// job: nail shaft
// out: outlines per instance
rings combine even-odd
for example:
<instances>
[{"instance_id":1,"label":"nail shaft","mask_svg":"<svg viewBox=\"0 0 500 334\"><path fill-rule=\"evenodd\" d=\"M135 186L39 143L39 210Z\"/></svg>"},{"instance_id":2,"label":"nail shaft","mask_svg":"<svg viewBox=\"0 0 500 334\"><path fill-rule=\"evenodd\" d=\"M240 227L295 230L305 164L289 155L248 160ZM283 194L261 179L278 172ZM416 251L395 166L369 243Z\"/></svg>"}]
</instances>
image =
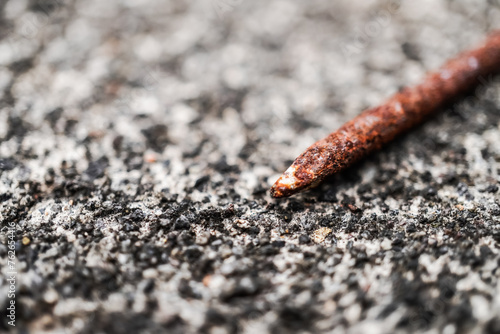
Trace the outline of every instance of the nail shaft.
<instances>
[{"instance_id":1,"label":"nail shaft","mask_svg":"<svg viewBox=\"0 0 500 334\"><path fill-rule=\"evenodd\" d=\"M437 71L427 75L421 84L408 88L404 88L390 98L382 105L365 111L323 139L310 146L305 152L300 155L271 188L270 192L273 197L286 197L296 193L316 186L327 176L340 171L351 165L371 152L379 149L394 138L420 123L427 117L437 111L442 107L474 89L487 75L500 72L500 31L496 31L490 35L484 43L476 49L462 53L455 58L449 61Z\"/></svg>"}]
</instances>

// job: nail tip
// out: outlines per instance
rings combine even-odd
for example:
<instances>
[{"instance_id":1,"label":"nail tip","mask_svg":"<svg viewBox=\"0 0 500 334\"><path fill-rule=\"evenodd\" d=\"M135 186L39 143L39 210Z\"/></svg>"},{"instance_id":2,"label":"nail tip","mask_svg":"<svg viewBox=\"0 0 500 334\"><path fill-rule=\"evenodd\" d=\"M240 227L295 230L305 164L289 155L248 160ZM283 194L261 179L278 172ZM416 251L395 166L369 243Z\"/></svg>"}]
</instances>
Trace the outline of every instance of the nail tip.
<instances>
[{"instance_id":1,"label":"nail tip","mask_svg":"<svg viewBox=\"0 0 500 334\"><path fill-rule=\"evenodd\" d=\"M279 198L283 197L283 193L278 189L276 184L274 184L270 189L270 193L271 197L275 198Z\"/></svg>"},{"instance_id":2,"label":"nail tip","mask_svg":"<svg viewBox=\"0 0 500 334\"><path fill-rule=\"evenodd\" d=\"M298 191L294 189L283 185L282 185L278 182L276 182L270 189L270 193L271 197L276 198L283 198L288 197L296 193Z\"/></svg>"},{"instance_id":3,"label":"nail tip","mask_svg":"<svg viewBox=\"0 0 500 334\"><path fill-rule=\"evenodd\" d=\"M295 174L296 168L293 164L292 166L284 172L281 176L273 185L270 190L270 193L273 198L282 198L289 197L299 192L305 188L303 180L297 178Z\"/></svg>"},{"instance_id":4,"label":"nail tip","mask_svg":"<svg viewBox=\"0 0 500 334\"><path fill-rule=\"evenodd\" d=\"M282 192L276 191L272 191L271 189L271 197L278 199L279 198L284 198L290 196L290 195L283 194Z\"/></svg>"}]
</instances>

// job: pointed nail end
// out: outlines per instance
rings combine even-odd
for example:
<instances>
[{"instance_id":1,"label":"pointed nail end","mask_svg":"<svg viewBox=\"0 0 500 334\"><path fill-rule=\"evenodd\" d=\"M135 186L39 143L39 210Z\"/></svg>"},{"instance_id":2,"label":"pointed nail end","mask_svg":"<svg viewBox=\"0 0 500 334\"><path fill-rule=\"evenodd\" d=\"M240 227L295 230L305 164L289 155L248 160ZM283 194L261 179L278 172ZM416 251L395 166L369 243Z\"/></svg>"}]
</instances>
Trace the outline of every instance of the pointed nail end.
<instances>
[{"instance_id":1,"label":"pointed nail end","mask_svg":"<svg viewBox=\"0 0 500 334\"><path fill-rule=\"evenodd\" d=\"M278 198L287 197L282 193L284 192L280 191L276 183L270 188L270 195L274 198Z\"/></svg>"},{"instance_id":2,"label":"pointed nail end","mask_svg":"<svg viewBox=\"0 0 500 334\"><path fill-rule=\"evenodd\" d=\"M299 191L297 188L299 181L294 174L296 169L293 165L287 169L283 174L274 184L270 189L270 193L272 197L277 198L287 197L292 195Z\"/></svg>"}]
</instances>

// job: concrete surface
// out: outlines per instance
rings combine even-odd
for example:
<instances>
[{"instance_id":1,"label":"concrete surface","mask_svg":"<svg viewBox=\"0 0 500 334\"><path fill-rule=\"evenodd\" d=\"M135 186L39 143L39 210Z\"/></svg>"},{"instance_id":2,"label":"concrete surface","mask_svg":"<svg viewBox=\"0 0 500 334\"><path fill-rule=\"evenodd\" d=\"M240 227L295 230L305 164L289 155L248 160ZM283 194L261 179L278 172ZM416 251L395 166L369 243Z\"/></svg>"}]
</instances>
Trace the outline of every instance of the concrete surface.
<instances>
[{"instance_id":1,"label":"concrete surface","mask_svg":"<svg viewBox=\"0 0 500 334\"><path fill-rule=\"evenodd\" d=\"M32 333L500 333L500 78L488 78L477 92L341 175L337 175L314 191L283 200L271 200L267 190L300 152L366 108L380 103L404 85L411 84L455 54L480 42L489 31L500 28L500 1L357 1L119 0L13 0L0 2L0 244L2 330ZM15 299L9 298L9 240L15 245ZM16 302L16 328L10 326L4 312L12 299Z\"/></svg>"}]
</instances>

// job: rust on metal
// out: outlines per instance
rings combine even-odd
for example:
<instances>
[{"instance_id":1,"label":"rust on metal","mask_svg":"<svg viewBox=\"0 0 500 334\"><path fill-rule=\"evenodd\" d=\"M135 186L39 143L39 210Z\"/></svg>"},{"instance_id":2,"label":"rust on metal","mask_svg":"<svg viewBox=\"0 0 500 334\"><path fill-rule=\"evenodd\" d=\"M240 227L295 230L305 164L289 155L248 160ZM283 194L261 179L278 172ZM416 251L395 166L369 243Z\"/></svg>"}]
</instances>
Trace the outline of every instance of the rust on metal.
<instances>
[{"instance_id":1,"label":"rust on metal","mask_svg":"<svg viewBox=\"0 0 500 334\"><path fill-rule=\"evenodd\" d=\"M276 182L270 190L272 196L277 198L290 196L296 193L316 186L327 176L340 171L356 162L369 153L379 149L397 136L420 123L427 117L458 97L471 91L487 76L500 71L500 31L494 31L482 45L475 49L462 53L455 58L449 61L437 71L429 73L420 85L402 89L383 104L377 107L365 111L323 139L310 146L305 152L301 154Z\"/></svg>"}]
</instances>

